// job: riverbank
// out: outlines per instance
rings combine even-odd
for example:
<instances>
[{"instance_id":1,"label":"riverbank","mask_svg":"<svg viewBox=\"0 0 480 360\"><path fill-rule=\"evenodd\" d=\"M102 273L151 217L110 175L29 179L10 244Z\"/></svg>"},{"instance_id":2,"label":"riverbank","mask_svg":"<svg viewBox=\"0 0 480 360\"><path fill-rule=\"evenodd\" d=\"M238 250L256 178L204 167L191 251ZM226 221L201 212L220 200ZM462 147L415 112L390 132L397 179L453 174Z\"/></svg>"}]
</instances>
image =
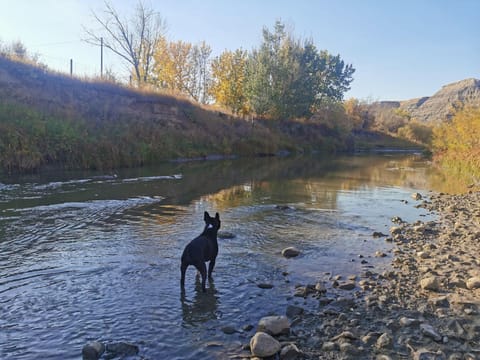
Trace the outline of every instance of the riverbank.
<instances>
[{"instance_id":1,"label":"riverbank","mask_svg":"<svg viewBox=\"0 0 480 360\"><path fill-rule=\"evenodd\" d=\"M282 342L295 344L302 352L305 359L425 359L478 359L480 355L480 259L480 191L462 195L429 194L428 200L420 200L418 205L437 215L437 220L426 222L403 223L400 218L391 219L397 223L391 228L391 234L384 239L393 243L392 253L376 254L380 256L392 256L392 269L380 273L370 268L358 276L344 279L332 276L329 282L297 287L295 295L318 299L318 308L311 312L301 306L290 306L287 310L291 323L290 335L279 338Z\"/></svg>"}]
</instances>

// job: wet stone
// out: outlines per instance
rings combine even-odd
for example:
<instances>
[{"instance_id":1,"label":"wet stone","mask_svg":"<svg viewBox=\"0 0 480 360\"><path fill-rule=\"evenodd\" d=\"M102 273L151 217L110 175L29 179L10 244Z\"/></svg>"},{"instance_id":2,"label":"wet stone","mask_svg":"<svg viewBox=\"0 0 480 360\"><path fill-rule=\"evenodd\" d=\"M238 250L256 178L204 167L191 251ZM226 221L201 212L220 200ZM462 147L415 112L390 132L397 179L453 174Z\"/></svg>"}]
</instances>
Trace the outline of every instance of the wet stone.
<instances>
[{"instance_id":1,"label":"wet stone","mask_svg":"<svg viewBox=\"0 0 480 360\"><path fill-rule=\"evenodd\" d=\"M282 255L287 258L297 257L300 253L300 252L297 248L293 247L287 247L282 250Z\"/></svg>"}]
</instances>

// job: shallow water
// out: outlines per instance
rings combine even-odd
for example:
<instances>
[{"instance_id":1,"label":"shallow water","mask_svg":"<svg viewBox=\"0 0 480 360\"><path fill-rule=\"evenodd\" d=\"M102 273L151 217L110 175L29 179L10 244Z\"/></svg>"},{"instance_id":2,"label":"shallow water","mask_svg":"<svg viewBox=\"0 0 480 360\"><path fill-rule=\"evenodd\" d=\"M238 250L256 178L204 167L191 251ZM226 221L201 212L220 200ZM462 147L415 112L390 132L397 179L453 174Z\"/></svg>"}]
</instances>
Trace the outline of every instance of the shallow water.
<instances>
[{"instance_id":1,"label":"shallow water","mask_svg":"<svg viewBox=\"0 0 480 360\"><path fill-rule=\"evenodd\" d=\"M249 324L255 325L261 317L270 314L284 314L286 306L298 302L292 295L295 283L310 283L336 275L359 274L364 268L357 257L362 254L370 263L366 266L389 267L389 258L380 259L373 256L376 250L389 251L390 245L383 239L373 239L373 230L388 233L393 215L408 221L427 218L427 214L409 196L414 191L426 192L436 177L428 162L417 155L389 155L340 157L332 159L300 158L215 161L167 164L158 167L121 171L112 176L89 173L53 173L0 180L0 359L80 359L82 346L92 340L108 342L126 341L140 346L140 356L150 359L223 359L228 354L238 352L241 343L247 343L252 333L242 331L242 327ZM181 295L179 284L179 259L184 246L202 231L204 210L221 213L222 230L234 234L233 239L219 239L220 252L214 274L214 281L205 295L201 292L193 268L188 268L185 297ZM293 245L302 251L298 258L286 259L281 256L282 248ZM225 326L232 326L240 331L227 336L220 329ZM259 289L258 283L273 284L273 289Z\"/></svg>"}]
</instances>

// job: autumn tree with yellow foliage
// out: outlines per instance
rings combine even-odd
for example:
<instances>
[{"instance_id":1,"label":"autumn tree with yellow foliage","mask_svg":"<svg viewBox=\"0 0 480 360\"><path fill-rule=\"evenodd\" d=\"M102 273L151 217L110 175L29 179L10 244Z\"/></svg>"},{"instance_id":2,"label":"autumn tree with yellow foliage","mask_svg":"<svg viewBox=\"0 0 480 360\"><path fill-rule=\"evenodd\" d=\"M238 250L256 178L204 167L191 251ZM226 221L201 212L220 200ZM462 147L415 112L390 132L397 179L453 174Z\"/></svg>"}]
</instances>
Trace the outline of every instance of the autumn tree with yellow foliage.
<instances>
[{"instance_id":1,"label":"autumn tree with yellow foliage","mask_svg":"<svg viewBox=\"0 0 480 360\"><path fill-rule=\"evenodd\" d=\"M246 75L248 57L248 53L240 48L235 51L225 51L213 60L211 65L212 71L212 85L210 91L212 96L216 101L216 103L229 109L235 114L246 115L249 111L246 93L246 85L247 73Z\"/></svg>"},{"instance_id":2,"label":"autumn tree with yellow foliage","mask_svg":"<svg viewBox=\"0 0 480 360\"><path fill-rule=\"evenodd\" d=\"M465 107L457 112L451 120L444 123L434 129L433 148L437 159L446 167L450 168L458 173L472 177L473 178L469 180L480 181L480 107Z\"/></svg>"}]
</instances>

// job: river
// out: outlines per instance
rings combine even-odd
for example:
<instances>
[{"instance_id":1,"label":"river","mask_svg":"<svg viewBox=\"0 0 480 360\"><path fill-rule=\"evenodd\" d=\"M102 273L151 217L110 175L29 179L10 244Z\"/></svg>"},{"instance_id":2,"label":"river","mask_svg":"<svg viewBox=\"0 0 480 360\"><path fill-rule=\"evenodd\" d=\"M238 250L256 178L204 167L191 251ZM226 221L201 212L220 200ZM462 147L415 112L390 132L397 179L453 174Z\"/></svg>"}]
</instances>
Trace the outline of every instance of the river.
<instances>
[{"instance_id":1,"label":"river","mask_svg":"<svg viewBox=\"0 0 480 360\"><path fill-rule=\"evenodd\" d=\"M312 283L332 276L358 274L368 266L389 267L389 258L375 258L377 249L388 253L392 245L383 238L372 238L373 231L388 233L393 215L410 222L429 215L409 195L416 190L425 194L440 181L427 160L416 154L383 154L327 158L314 157L245 159L175 163L169 163L156 167L122 170L112 174L52 171L37 175L0 179L0 359L80 359L83 345L93 340L108 342L124 341L138 345L143 359L222 359L238 351L254 333L243 329L247 325L255 325L262 316L285 313L287 304L303 303L303 299L293 297L294 285ZM203 230L203 211L219 212L222 222L219 254L213 280L206 294L201 293L192 266L187 272L185 296L181 295L179 284L181 253L185 245ZM296 246L302 253L295 259L284 259L280 251L287 246ZM225 327L235 328L238 332L228 335L221 330ZM271 290L258 287L259 283L271 284ZM368 261L361 264L360 255Z\"/></svg>"}]
</instances>

